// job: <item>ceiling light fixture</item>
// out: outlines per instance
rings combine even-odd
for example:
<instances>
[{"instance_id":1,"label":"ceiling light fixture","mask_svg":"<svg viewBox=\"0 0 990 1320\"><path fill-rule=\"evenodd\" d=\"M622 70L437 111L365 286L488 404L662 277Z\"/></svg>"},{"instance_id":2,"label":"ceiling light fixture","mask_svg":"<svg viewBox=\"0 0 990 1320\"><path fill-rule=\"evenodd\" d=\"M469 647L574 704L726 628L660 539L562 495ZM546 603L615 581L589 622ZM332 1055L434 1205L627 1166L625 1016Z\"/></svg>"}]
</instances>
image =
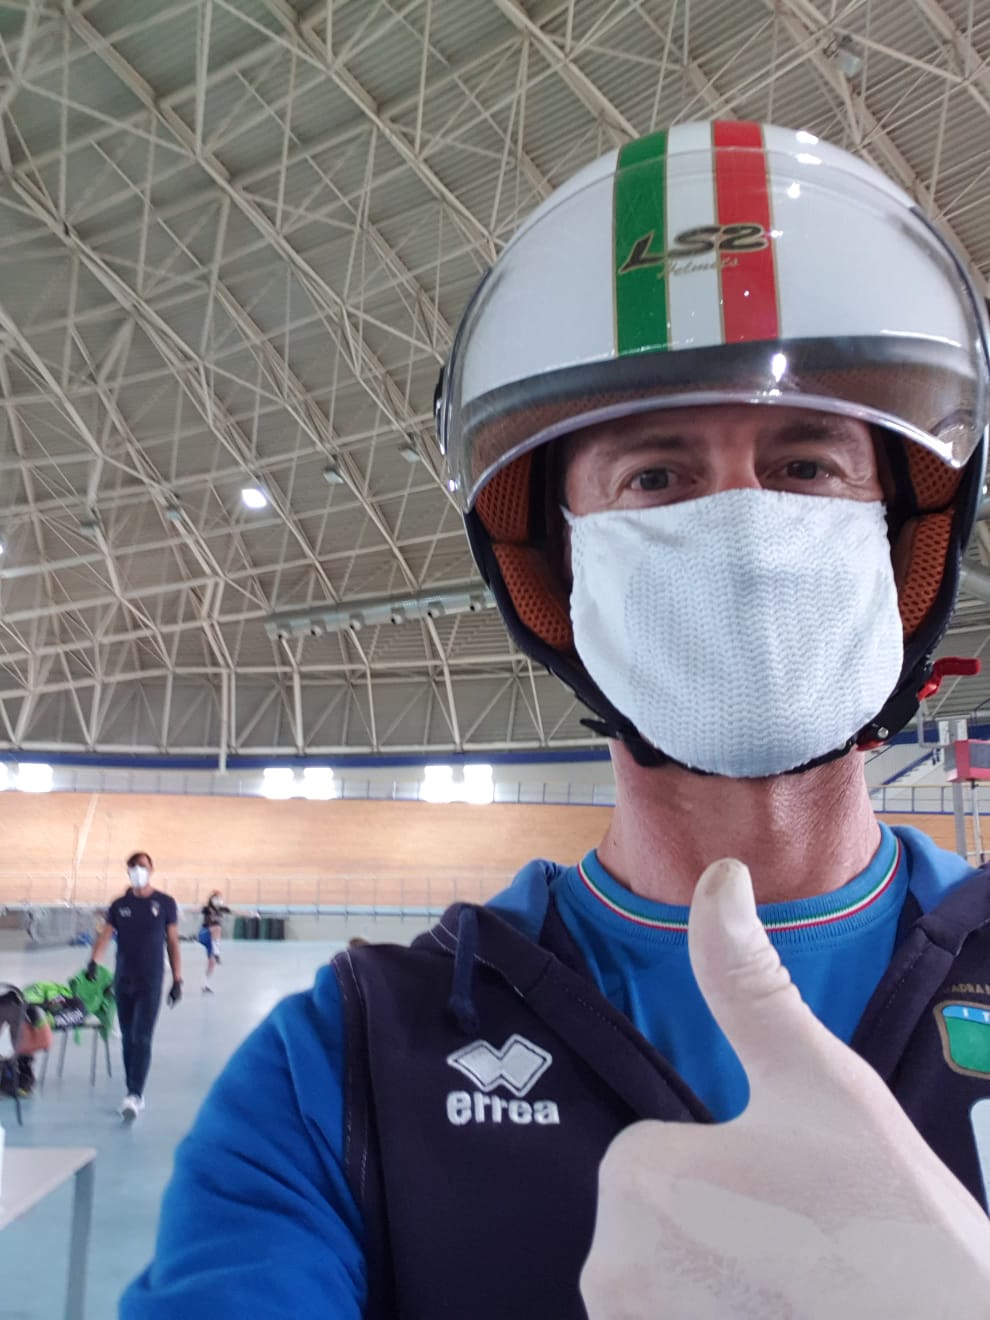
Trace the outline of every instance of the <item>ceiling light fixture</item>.
<instances>
[{"instance_id":1,"label":"ceiling light fixture","mask_svg":"<svg viewBox=\"0 0 990 1320\"><path fill-rule=\"evenodd\" d=\"M256 511L263 509L268 505L269 501L267 496L263 490L257 486L247 486L241 489L241 498L243 503L248 509Z\"/></svg>"},{"instance_id":2,"label":"ceiling light fixture","mask_svg":"<svg viewBox=\"0 0 990 1320\"><path fill-rule=\"evenodd\" d=\"M266 633L273 640L284 639L295 636L315 636L392 623L396 625L424 618L440 618L459 614L479 612L495 608L494 596L483 584L475 582L440 587L409 596L375 597L282 610L271 615L265 622Z\"/></svg>"},{"instance_id":3,"label":"ceiling light fixture","mask_svg":"<svg viewBox=\"0 0 990 1320\"><path fill-rule=\"evenodd\" d=\"M98 512L92 508L88 508L80 520L79 525L80 534L90 540L96 541L99 537L102 527Z\"/></svg>"},{"instance_id":4,"label":"ceiling light fixture","mask_svg":"<svg viewBox=\"0 0 990 1320\"><path fill-rule=\"evenodd\" d=\"M850 79L854 78L861 72L863 65L863 57L859 52L852 36L844 33L827 51L836 65L846 78Z\"/></svg>"}]
</instances>

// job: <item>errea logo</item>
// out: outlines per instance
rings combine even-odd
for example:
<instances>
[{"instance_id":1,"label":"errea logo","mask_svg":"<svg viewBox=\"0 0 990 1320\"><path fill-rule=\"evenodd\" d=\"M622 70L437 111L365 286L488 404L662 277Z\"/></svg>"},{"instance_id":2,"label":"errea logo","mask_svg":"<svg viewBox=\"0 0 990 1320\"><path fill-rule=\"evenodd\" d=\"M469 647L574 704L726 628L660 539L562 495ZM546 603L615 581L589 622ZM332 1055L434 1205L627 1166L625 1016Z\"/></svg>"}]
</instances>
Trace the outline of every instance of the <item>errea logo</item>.
<instances>
[{"instance_id":1,"label":"errea logo","mask_svg":"<svg viewBox=\"0 0 990 1320\"><path fill-rule=\"evenodd\" d=\"M528 1101L524 1098L552 1063L552 1054L520 1035L514 1033L499 1050L486 1041L476 1041L448 1056L447 1063L465 1075L478 1089L472 1091L452 1091L446 1097L447 1120L455 1127L472 1123L501 1123L504 1119L515 1125L559 1125L560 1119L557 1103L547 1100ZM503 1086L514 1098L510 1100L490 1093Z\"/></svg>"},{"instance_id":2,"label":"errea logo","mask_svg":"<svg viewBox=\"0 0 990 1320\"><path fill-rule=\"evenodd\" d=\"M513 1034L499 1051L485 1041L477 1041L448 1056L447 1063L463 1073L484 1092L489 1092L499 1085L503 1085L517 1097L524 1097L552 1062L552 1055L518 1034Z\"/></svg>"}]
</instances>

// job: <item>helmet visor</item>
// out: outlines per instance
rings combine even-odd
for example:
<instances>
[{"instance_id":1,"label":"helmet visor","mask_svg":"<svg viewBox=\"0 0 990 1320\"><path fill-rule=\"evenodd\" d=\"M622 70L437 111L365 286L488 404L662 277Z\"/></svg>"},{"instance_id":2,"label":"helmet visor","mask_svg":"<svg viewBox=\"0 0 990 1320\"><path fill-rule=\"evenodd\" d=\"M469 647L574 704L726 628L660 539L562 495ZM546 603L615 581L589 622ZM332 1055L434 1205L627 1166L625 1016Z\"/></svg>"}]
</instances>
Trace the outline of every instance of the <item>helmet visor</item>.
<instances>
[{"instance_id":1,"label":"helmet visor","mask_svg":"<svg viewBox=\"0 0 990 1320\"><path fill-rule=\"evenodd\" d=\"M979 443L989 417L985 308L959 259L899 190L845 153L796 153L761 149L708 150L614 158L585 182L550 198L514 238L478 290L462 321L437 400L438 424L452 482L465 510L494 472L527 450L577 428L645 410L725 403L780 405L848 415L884 427L925 446L951 467L962 467Z\"/></svg>"}]
</instances>

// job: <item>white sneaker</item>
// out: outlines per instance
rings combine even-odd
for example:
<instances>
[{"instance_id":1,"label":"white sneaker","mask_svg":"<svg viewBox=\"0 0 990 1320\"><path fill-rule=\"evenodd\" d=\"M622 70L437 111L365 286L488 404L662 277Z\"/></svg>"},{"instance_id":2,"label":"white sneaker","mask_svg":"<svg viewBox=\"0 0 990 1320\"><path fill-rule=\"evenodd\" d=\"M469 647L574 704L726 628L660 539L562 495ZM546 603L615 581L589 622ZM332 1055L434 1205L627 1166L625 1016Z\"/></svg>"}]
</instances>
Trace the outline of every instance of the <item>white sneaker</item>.
<instances>
[{"instance_id":1,"label":"white sneaker","mask_svg":"<svg viewBox=\"0 0 990 1320\"><path fill-rule=\"evenodd\" d=\"M203 993L207 994L211 994L215 993L212 987L207 983L205 983L202 988Z\"/></svg>"},{"instance_id":2,"label":"white sneaker","mask_svg":"<svg viewBox=\"0 0 990 1320\"><path fill-rule=\"evenodd\" d=\"M125 1120L133 1121L144 1108L143 1097L129 1093L125 1098L120 1108L120 1113Z\"/></svg>"}]
</instances>

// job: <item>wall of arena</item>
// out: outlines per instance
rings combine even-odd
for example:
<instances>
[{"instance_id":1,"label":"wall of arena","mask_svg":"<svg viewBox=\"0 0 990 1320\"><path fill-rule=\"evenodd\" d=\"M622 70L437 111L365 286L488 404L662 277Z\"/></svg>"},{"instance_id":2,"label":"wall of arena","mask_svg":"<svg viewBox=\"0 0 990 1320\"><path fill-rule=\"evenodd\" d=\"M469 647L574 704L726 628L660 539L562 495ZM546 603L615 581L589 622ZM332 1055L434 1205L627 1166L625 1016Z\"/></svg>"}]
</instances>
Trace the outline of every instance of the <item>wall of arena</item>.
<instances>
[{"instance_id":1,"label":"wall of arena","mask_svg":"<svg viewBox=\"0 0 990 1320\"><path fill-rule=\"evenodd\" d=\"M257 797L197 797L164 795L60 793L35 795L0 794L0 903L103 902L126 886L123 861L134 849L147 849L156 864L155 882L183 903L198 903L217 887L231 906L443 906L453 898L481 900L503 887L522 863L537 855L574 862L599 841L607 824L610 808L582 806L552 807L514 803L480 806L366 800L274 801Z\"/></svg>"},{"instance_id":2,"label":"wall of arena","mask_svg":"<svg viewBox=\"0 0 990 1320\"><path fill-rule=\"evenodd\" d=\"M156 883L183 903L196 904L217 887L233 907L442 907L454 899L482 900L504 886L523 862L538 856L573 863L602 838L611 810L606 807L502 803L484 806L365 800L273 801L257 797L209 797L76 792L39 795L0 793L0 903L103 903L125 885L123 858L138 848L149 850L156 864ZM952 815L884 816L887 821L922 828L941 845L952 850L955 838Z\"/></svg>"}]
</instances>

